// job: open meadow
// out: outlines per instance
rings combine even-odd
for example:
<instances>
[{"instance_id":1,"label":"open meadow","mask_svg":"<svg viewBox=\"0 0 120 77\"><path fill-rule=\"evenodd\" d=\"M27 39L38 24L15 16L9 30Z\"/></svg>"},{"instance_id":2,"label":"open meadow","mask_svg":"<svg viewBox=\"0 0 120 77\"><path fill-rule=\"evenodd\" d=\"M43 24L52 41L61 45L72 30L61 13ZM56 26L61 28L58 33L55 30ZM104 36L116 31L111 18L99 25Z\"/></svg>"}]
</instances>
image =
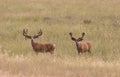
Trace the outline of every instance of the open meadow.
<instances>
[{"instance_id":1,"label":"open meadow","mask_svg":"<svg viewBox=\"0 0 120 77\"><path fill-rule=\"evenodd\" d=\"M120 0L0 0L0 77L120 77ZM52 43L56 45L54 54L52 55L49 53L41 53L37 55L32 48L30 39L25 39L23 35L23 29L28 29L30 35L36 34L40 29L43 31L43 35L34 40L37 42L43 43ZM68 32L72 32L76 38L81 37L82 32L86 32L83 41L92 41L92 54L86 53L78 55L75 43L71 39Z\"/></svg>"}]
</instances>

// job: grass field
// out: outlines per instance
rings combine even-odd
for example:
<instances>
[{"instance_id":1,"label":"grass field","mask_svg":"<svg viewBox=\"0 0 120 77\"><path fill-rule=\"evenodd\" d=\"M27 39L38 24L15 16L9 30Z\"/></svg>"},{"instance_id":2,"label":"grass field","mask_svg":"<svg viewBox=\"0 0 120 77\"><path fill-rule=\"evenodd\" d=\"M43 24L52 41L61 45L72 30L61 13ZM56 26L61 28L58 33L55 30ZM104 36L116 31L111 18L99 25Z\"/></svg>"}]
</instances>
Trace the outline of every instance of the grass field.
<instances>
[{"instance_id":1,"label":"grass field","mask_svg":"<svg viewBox=\"0 0 120 77\"><path fill-rule=\"evenodd\" d=\"M67 0L26 0L0 0L0 77L120 77L120 34L120 9L119 11L120 4L119 6L120 1L118 0L109 0L111 1L106 0L100 1L102 0L71 0L73 1ZM29 34L33 35L37 33L41 28L43 32L43 35L37 39L35 39L36 42L47 43L52 43L56 44L55 54L54 55L48 54L50 53L36 55L33 50L29 39L25 40L25 39L22 34L22 32L24 28L28 28L29 30ZM91 41L92 43L92 54L85 53L81 55L78 55L77 52L76 47L74 42L70 39L69 32L73 32L75 37L80 37L82 32L86 33L84 40L85 41ZM90 23L84 23L84 20L89 20L92 22Z\"/></svg>"}]
</instances>

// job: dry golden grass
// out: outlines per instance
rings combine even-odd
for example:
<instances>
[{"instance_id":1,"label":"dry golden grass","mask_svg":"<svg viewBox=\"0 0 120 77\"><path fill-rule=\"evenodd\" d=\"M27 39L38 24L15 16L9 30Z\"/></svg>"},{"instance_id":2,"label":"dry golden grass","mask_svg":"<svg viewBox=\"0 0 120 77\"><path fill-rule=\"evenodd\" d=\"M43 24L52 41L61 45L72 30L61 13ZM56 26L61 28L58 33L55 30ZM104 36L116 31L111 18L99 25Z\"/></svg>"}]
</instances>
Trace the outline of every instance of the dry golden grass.
<instances>
[{"instance_id":1,"label":"dry golden grass","mask_svg":"<svg viewBox=\"0 0 120 77\"><path fill-rule=\"evenodd\" d=\"M59 57L55 55L53 56L46 54L41 54L37 55L29 54L25 56L21 55L11 56L11 57L6 54L1 54L0 57L0 69L3 69L0 71L0 75L4 77L37 77L70 77L97 77L107 77L119 77L120 75L119 73L120 69L120 60L117 61L107 62L104 61L96 58L89 58L82 56L81 57L79 56L73 57L69 56Z\"/></svg>"}]
</instances>

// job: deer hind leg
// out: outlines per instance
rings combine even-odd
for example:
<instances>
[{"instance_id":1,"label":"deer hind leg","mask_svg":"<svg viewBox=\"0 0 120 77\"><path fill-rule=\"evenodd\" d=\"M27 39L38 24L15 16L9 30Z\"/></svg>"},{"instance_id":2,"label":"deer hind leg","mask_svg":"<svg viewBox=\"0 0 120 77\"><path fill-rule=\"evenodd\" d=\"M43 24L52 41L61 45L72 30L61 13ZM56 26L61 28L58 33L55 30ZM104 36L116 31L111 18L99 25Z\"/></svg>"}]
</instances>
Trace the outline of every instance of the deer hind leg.
<instances>
[{"instance_id":1,"label":"deer hind leg","mask_svg":"<svg viewBox=\"0 0 120 77\"><path fill-rule=\"evenodd\" d=\"M78 51L79 56L80 54L82 53Z\"/></svg>"},{"instance_id":2,"label":"deer hind leg","mask_svg":"<svg viewBox=\"0 0 120 77\"><path fill-rule=\"evenodd\" d=\"M38 51L35 52L38 56L39 52Z\"/></svg>"},{"instance_id":3,"label":"deer hind leg","mask_svg":"<svg viewBox=\"0 0 120 77\"><path fill-rule=\"evenodd\" d=\"M54 54L54 51L49 52L52 54Z\"/></svg>"},{"instance_id":4,"label":"deer hind leg","mask_svg":"<svg viewBox=\"0 0 120 77\"><path fill-rule=\"evenodd\" d=\"M90 50L89 48L88 53L91 53L91 49Z\"/></svg>"}]
</instances>

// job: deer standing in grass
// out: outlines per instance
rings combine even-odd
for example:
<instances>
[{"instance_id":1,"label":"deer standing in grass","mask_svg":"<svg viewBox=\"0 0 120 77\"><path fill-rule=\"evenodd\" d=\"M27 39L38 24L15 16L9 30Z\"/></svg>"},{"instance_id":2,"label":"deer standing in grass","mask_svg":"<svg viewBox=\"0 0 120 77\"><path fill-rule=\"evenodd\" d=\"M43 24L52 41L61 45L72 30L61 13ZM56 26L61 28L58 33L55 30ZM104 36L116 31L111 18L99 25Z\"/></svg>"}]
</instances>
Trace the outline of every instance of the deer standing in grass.
<instances>
[{"instance_id":1,"label":"deer standing in grass","mask_svg":"<svg viewBox=\"0 0 120 77\"><path fill-rule=\"evenodd\" d=\"M77 50L79 55L81 53L87 52L91 53L91 42L87 41L82 41L85 34L83 31L82 36L83 37L80 37L77 39L73 37L73 33L71 31L69 34L71 38L76 44Z\"/></svg>"},{"instance_id":2,"label":"deer standing in grass","mask_svg":"<svg viewBox=\"0 0 120 77\"><path fill-rule=\"evenodd\" d=\"M28 35L28 29L23 29L23 36L25 36L25 38L31 39L31 44L33 48L33 50L37 53L42 52L40 53L44 53L48 52L52 54L54 53L55 45L55 44L48 43L44 44L39 43L35 42L34 43L34 39L35 39L42 35L42 32L40 28L40 32L39 30L38 34L32 36Z\"/></svg>"}]
</instances>

